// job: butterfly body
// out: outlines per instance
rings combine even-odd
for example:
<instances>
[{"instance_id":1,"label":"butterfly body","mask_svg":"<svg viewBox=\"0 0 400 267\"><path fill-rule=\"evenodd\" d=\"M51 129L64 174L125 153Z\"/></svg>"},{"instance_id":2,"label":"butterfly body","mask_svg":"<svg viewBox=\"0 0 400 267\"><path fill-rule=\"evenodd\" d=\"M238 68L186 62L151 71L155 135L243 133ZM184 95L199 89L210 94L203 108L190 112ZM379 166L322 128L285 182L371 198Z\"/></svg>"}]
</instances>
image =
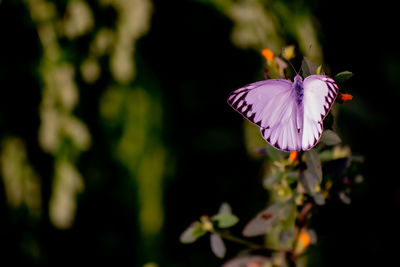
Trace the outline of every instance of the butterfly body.
<instances>
[{"instance_id":1,"label":"butterfly body","mask_svg":"<svg viewBox=\"0 0 400 267\"><path fill-rule=\"evenodd\" d=\"M338 93L338 87L332 78L324 75L313 75L309 76L303 80L300 75L296 75L293 82L282 79L272 79L256 82L243 87L231 93L228 98L228 102L234 109L240 113L247 119L260 127L261 134L266 141L279 150L288 151L310 150L318 141L323 131L323 120L328 113Z\"/></svg>"},{"instance_id":2,"label":"butterfly body","mask_svg":"<svg viewBox=\"0 0 400 267\"><path fill-rule=\"evenodd\" d=\"M293 89L295 93L296 99L296 101L299 106L302 104L303 100L304 93L303 82L302 78L300 75L296 75L294 79L293 85Z\"/></svg>"}]
</instances>

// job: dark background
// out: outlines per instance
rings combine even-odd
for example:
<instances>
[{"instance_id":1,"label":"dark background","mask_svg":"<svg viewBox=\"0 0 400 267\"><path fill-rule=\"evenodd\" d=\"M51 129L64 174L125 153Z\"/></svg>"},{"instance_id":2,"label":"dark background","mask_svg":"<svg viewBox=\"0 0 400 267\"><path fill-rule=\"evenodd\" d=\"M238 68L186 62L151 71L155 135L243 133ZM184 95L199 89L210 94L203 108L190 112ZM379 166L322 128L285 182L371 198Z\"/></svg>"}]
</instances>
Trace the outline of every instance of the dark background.
<instances>
[{"instance_id":1,"label":"dark background","mask_svg":"<svg viewBox=\"0 0 400 267\"><path fill-rule=\"evenodd\" d=\"M261 162L248 156L243 140L243 120L226 105L227 93L263 76L263 59L258 51L236 48L231 41L232 21L212 6L193 1L155 1L150 31L136 43L137 82L144 84L155 78L158 87L163 110L162 125L162 140L168 152L166 158L167 170L164 176L162 203L165 218L161 232L150 246L142 239L138 223L136 188L128 173L110 153L113 142L104 130L97 114L99 99L109 76L102 77L97 90L80 91L80 102L76 112L88 126L93 139L92 148L82 154L77 165L84 178L85 190L78 198L78 205L73 226L66 230L59 230L49 222L47 205L51 194L52 166L54 159L43 151L38 144L39 106L41 99L41 85L38 67L42 51L34 25L23 2L3 0L0 4L0 81L0 138L15 135L24 140L30 161L42 178L42 192L43 210L41 219L32 219L24 208L10 208L4 194L0 193L0 264L50 265L69 264L105 264L139 266L152 260L161 266L218 266L223 262L211 254L207 238L188 246L179 243L179 234L192 222L202 215L215 213L222 202L227 201L241 220L236 233L266 204L268 197L262 188L260 173ZM354 154L363 155L365 159L361 171L365 183L354 190L350 206L331 200L315 214L313 226L318 233L318 244L310 249L309 266L384 266L397 259L398 241L400 237L398 214L400 206L400 188L397 166L397 121L400 78L400 65L396 29L398 25L396 10L388 3L359 3L344 1L297 1L284 3L290 7L308 6L319 23L317 28L324 55L324 61L332 73L348 70L356 74L346 85L355 99L342 105L337 119L338 131L344 143L350 145ZM233 257L241 247L236 245L228 245L228 257ZM99 15L102 20L112 20L115 14L111 11L102 13L107 19ZM33 253L28 248L32 242L39 252ZM295 43L292 37L287 35L287 44ZM61 10L66 1L56 1ZM96 182L89 176L97 172ZM85 87L78 77L78 86Z\"/></svg>"}]
</instances>

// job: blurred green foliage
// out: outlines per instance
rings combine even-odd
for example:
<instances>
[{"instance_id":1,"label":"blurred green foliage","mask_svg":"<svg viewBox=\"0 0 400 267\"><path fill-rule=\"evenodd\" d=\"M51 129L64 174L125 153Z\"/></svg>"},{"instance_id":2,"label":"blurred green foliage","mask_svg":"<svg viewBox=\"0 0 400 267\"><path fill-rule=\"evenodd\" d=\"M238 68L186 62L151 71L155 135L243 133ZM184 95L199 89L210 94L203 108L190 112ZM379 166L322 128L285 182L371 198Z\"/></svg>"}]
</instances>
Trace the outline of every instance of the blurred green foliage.
<instances>
[{"instance_id":1,"label":"blurred green foliage","mask_svg":"<svg viewBox=\"0 0 400 267\"><path fill-rule=\"evenodd\" d=\"M85 194L85 183L78 165L81 154L93 146L91 130L81 118L82 112L80 105L81 89L102 92L98 99L92 99L100 104L91 103L91 108L99 107L97 120L102 120L102 131L110 138L111 152L113 156L126 171L136 188L136 193L132 196L137 204L139 242L151 256L156 241L151 241L159 235L163 222L162 193L162 179L165 161L165 151L161 137L161 100L157 93L157 85L134 82L137 73L134 59L137 40L149 30L152 7L152 3L146 0L132 1L100 1L96 3L78 0L66 1L27 0L19 8L26 9L30 16L32 24L36 31L41 50L40 58L37 65L37 82L41 89L41 101L39 107L38 143L41 149L52 156L52 175L38 179L33 168L25 157L24 140L16 136L4 140L2 157L3 161L2 170L8 202L17 209L24 202L38 216L41 199L41 181L49 181L51 186L50 197L43 204L51 222L56 228L65 229L73 227L79 195ZM115 15L112 21L107 17L111 14Z\"/></svg>"}]
</instances>

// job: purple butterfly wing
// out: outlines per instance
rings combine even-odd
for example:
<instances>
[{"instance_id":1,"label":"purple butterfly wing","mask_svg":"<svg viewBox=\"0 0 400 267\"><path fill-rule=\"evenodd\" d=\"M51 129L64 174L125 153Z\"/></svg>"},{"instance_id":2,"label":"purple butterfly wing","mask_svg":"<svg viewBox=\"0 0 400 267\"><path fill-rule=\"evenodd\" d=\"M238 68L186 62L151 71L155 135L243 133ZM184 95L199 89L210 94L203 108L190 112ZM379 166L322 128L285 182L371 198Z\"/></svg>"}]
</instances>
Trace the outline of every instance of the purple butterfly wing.
<instances>
[{"instance_id":1,"label":"purple butterfly wing","mask_svg":"<svg viewBox=\"0 0 400 267\"><path fill-rule=\"evenodd\" d=\"M259 126L263 138L269 143L276 148L285 151L296 151L301 150L301 136L299 133L302 115L302 111L298 108L292 87L293 83L287 80L277 79L272 79L253 83L239 89L230 94L228 98L228 103L237 111L242 114L245 118Z\"/></svg>"},{"instance_id":2,"label":"purple butterfly wing","mask_svg":"<svg viewBox=\"0 0 400 267\"><path fill-rule=\"evenodd\" d=\"M326 116L331 108L336 98L339 91L338 87L333 79L324 75L311 75L306 78L303 83L304 92L303 105L304 109L303 130L301 144L302 150L309 150L317 143L321 136L323 129L323 120Z\"/></svg>"}]
</instances>

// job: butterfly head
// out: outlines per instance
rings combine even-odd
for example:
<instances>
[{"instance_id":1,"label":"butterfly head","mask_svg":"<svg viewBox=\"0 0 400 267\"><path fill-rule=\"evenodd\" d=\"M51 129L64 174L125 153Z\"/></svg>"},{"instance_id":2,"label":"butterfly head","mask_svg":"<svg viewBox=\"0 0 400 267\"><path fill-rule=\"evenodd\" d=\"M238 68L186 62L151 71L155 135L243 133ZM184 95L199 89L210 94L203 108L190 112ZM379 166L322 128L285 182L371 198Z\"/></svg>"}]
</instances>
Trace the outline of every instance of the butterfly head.
<instances>
[{"instance_id":1,"label":"butterfly head","mask_svg":"<svg viewBox=\"0 0 400 267\"><path fill-rule=\"evenodd\" d=\"M300 74L296 74L296 76L294 78L294 83L301 83L303 80Z\"/></svg>"}]
</instances>

